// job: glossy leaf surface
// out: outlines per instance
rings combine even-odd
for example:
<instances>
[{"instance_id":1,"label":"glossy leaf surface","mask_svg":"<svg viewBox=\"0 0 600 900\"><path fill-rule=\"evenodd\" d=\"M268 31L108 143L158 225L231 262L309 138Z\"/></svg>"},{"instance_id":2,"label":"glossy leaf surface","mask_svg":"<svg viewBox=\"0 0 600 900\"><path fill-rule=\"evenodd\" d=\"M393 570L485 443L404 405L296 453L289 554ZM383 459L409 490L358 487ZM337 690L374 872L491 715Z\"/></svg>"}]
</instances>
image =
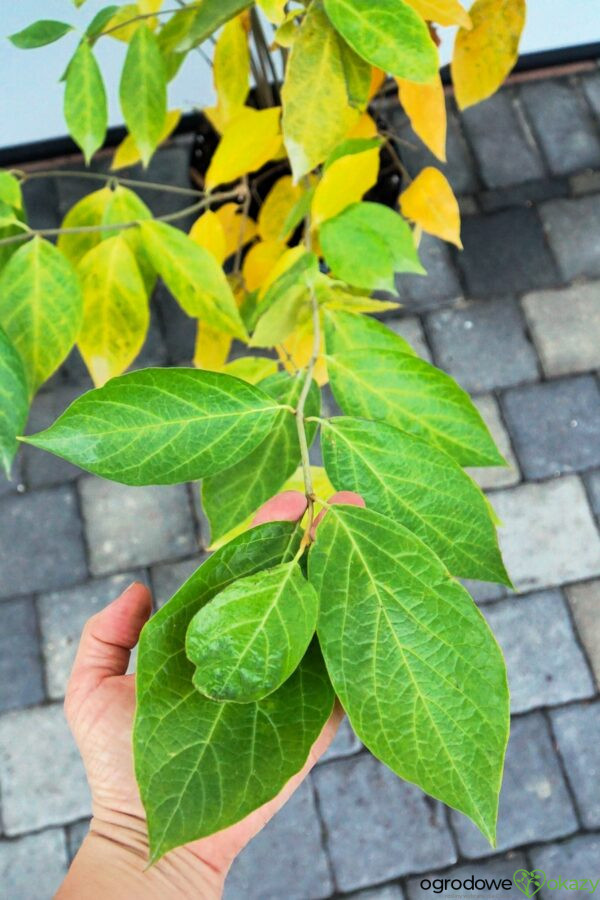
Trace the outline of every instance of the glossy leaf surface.
<instances>
[{"instance_id":1,"label":"glossy leaf surface","mask_svg":"<svg viewBox=\"0 0 600 900\"><path fill-rule=\"evenodd\" d=\"M88 42L83 39L68 66L65 89L64 108L65 119L71 134L83 153L85 159L88 163L95 152L102 146L106 133L108 121L108 108L105 87L100 69Z\"/></svg>"},{"instance_id":2,"label":"glossy leaf surface","mask_svg":"<svg viewBox=\"0 0 600 900\"><path fill-rule=\"evenodd\" d=\"M10 477L11 465L17 450L17 436L22 433L29 409L27 383L23 364L19 355L4 331L0 327L0 460L8 478Z\"/></svg>"}]
</instances>

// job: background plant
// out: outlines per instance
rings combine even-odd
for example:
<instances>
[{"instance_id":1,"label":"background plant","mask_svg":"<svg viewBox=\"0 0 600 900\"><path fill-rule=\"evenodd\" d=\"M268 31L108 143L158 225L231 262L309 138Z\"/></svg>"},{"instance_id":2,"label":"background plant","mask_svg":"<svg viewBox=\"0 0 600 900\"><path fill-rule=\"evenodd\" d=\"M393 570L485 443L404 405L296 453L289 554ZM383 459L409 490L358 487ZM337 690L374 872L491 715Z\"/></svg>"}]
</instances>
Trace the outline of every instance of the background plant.
<instances>
[{"instance_id":1,"label":"background plant","mask_svg":"<svg viewBox=\"0 0 600 900\"><path fill-rule=\"evenodd\" d=\"M0 305L0 443L7 470L32 397L76 342L97 388L77 400L50 429L27 440L102 476L128 484L166 484L199 479L217 551L144 629L138 660L138 708L135 741L138 780L148 815L153 859L173 847L231 824L271 797L302 764L338 695L362 741L396 772L468 815L492 841L509 716L506 677L500 652L475 605L453 576L509 582L499 554L491 509L462 467L503 464L472 401L448 376L416 357L411 346L364 313L382 312L394 305L371 295L393 290L395 272L423 273L417 250L422 229L460 246L459 207L441 170L427 168L399 194L399 213L367 197L378 180L382 147L390 153L407 181L389 132L380 133L371 111L392 77L414 130L442 162L445 154L445 107L433 25L459 24L452 69L458 105L466 106L493 93L513 65L524 20L523 0L476 0L468 14L455 0L313 0L309 3L205 1L170 7L156 0L107 7L90 21L65 72L65 119L87 161L104 142L107 119L105 90L93 50L98 40L119 39L129 43L119 91L129 135L114 154L113 170L150 157L176 126L180 112L168 109L168 83L191 53L215 33L214 71L217 105L205 113L221 137L204 179L185 210L155 220L127 178L112 175L70 210L59 230L32 230L26 223L19 183L39 173L1 172ZM146 370L123 375L142 347L148 324L148 301L158 275L197 326L196 369ZM276 491L300 485L308 501L303 525L276 524L245 531L254 511ZM44 20L11 37L19 47L36 47L60 39L72 26ZM332 507L313 542L312 520L333 489L360 492L368 508ZM273 162L284 171L252 219L253 174ZM322 419L319 387L329 381L344 416ZM234 339L272 354L228 361ZM319 432L326 470L311 468L307 450ZM188 236L170 223L198 212ZM265 38L264 17L273 25L273 38Z\"/></svg>"}]
</instances>

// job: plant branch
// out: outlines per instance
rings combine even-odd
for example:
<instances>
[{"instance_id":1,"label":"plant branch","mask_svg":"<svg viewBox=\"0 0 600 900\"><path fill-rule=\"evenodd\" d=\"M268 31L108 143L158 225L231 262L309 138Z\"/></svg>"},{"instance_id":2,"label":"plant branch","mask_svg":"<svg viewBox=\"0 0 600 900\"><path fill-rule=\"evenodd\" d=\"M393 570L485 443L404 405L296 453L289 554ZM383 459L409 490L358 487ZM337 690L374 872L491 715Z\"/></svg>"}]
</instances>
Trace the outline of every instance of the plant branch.
<instances>
[{"instance_id":1,"label":"plant branch","mask_svg":"<svg viewBox=\"0 0 600 900\"><path fill-rule=\"evenodd\" d=\"M113 174L64 170L58 169L35 172L28 172L21 170L10 170L18 175L23 182L41 178L52 177L78 178L108 182L113 181L124 186L159 191L188 196L194 196L205 195L205 191L159 183L126 178Z\"/></svg>"},{"instance_id":2,"label":"plant branch","mask_svg":"<svg viewBox=\"0 0 600 900\"><path fill-rule=\"evenodd\" d=\"M168 9L160 10L151 13L139 14L133 17L94 35L94 39L107 35L126 27L137 21L151 19L157 16L171 14L179 12L189 11L193 12L201 7L202 3L195 3L181 6L177 9Z\"/></svg>"},{"instance_id":3,"label":"plant branch","mask_svg":"<svg viewBox=\"0 0 600 900\"><path fill-rule=\"evenodd\" d=\"M241 269L243 249L251 200L251 195L248 184L248 176L243 176L243 187L245 194L241 215L241 219L238 237L238 241L236 251L234 262L233 271L234 276L239 277Z\"/></svg>"}]
</instances>

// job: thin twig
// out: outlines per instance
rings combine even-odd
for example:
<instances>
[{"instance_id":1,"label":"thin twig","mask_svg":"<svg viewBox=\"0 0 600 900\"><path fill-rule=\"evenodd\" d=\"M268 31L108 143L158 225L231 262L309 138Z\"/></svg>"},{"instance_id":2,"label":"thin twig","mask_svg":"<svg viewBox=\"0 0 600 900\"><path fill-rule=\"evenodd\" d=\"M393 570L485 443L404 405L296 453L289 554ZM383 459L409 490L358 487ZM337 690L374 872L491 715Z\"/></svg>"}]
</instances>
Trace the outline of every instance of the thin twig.
<instances>
[{"instance_id":1,"label":"thin twig","mask_svg":"<svg viewBox=\"0 0 600 900\"><path fill-rule=\"evenodd\" d=\"M239 277L241 268L242 256L247 223L251 201L251 196L248 184L248 178L246 174L242 181L243 189L245 193L241 214L241 219L237 245L233 269L233 275Z\"/></svg>"},{"instance_id":2,"label":"thin twig","mask_svg":"<svg viewBox=\"0 0 600 900\"><path fill-rule=\"evenodd\" d=\"M195 3L182 6L178 9L169 9L159 10L151 13L139 14L131 18L94 35L94 39L110 34L138 21L154 18L157 16L187 11L193 12L201 7L203 3Z\"/></svg>"},{"instance_id":3,"label":"thin twig","mask_svg":"<svg viewBox=\"0 0 600 900\"><path fill-rule=\"evenodd\" d=\"M87 179L104 181L108 183L112 181L127 187L134 187L171 193L188 196L194 196L205 195L205 191L159 183L126 178L113 174L64 170L48 170L30 173L22 170L14 170L19 176L23 182L46 177L59 177Z\"/></svg>"}]
</instances>

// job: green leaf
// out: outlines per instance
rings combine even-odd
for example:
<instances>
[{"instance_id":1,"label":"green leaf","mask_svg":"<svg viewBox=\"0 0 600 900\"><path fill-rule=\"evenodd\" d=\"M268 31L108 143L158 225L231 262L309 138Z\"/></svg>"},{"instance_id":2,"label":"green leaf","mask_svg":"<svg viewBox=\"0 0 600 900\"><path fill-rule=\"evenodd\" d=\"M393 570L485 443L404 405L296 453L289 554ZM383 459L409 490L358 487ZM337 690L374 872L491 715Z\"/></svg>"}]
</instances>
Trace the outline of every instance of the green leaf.
<instances>
[{"instance_id":1,"label":"green leaf","mask_svg":"<svg viewBox=\"0 0 600 900\"><path fill-rule=\"evenodd\" d=\"M17 437L23 430L28 415L28 392L25 372L21 358L4 331L0 327L0 460L5 470L7 477L10 477L11 465L17 450Z\"/></svg>"},{"instance_id":2,"label":"green leaf","mask_svg":"<svg viewBox=\"0 0 600 900\"><path fill-rule=\"evenodd\" d=\"M23 49L31 49L40 47L55 42L61 38L74 28L70 24L54 20L38 20L21 31L9 36L9 40L17 47Z\"/></svg>"},{"instance_id":3,"label":"green leaf","mask_svg":"<svg viewBox=\"0 0 600 900\"><path fill-rule=\"evenodd\" d=\"M346 86L348 100L351 106L361 111L365 110L368 105L372 74L372 66L362 58L344 41L340 39L340 51Z\"/></svg>"},{"instance_id":4,"label":"green leaf","mask_svg":"<svg viewBox=\"0 0 600 900\"><path fill-rule=\"evenodd\" d=\"M289 562L240 579L232 583L195 614L188 627L186 638L186 656L196 667L192 684L204 695L216 701L235 701L244 703L260 700L279 688L297 668L313 637L317 625L318 601L314 588L305 579L297 562Z\"/></svg>"},{"instance_id":5,"label":"green leaf","mask_svg":"<svg viewBox=\"0 0 600 900\"><path fill-rule=\"evenodd\" d=\"M333 274L349 284L362 289L395 291L394 273L409 272L419 274L426 274L419 260L411 229L401 216L381 204L369 202L360 202L349 206L336 216L324 222L320 229L320 241L324 257Z\"/></svg>"},{"instance_id":6,"label":"green leaf","mask_svg":"<svg viewBox=\"0 0 600 900\"><path fill-rule=\"evenodd\" d=\"M303 255L269 287L257 310L259 317L250 342L250 346L259 347L273 347L285 341L301 322L310 318L311 302L311 289L319 272L319 263L317 255L311 252Z\"/></svg>"},{"instance_id":7,"label":"green leaf","mask_svg":"<svg viewBox=\"0 0 600 900\"><path fill-rule=\"evenodd\" d=\"M340 417L324 421L322 427L322 446L326 471L336 490L348 490L361 494L368 506L399 522L420 538L445 564L452 575L511 585L500 555L497 537L486 499L474 481L446 454L416 437L380 422Z\"/></svg>"},{"instance_id":8,"label":"green leaf","mask_svg":"<svg viewBox=\"0 0 600 900\"><path fill-rule=\"evenodd\" d=\"M401 78L422 83L432 81L438 70L437 50L424 20L403 0L324 0L325 10L332 23L353 49L363 58L384 71Z\"/></svg>"},{"instance_id":9,"label":"green leaf","mask_svg":"<svg viewBox=\"0 0 600 900\"><path fill-rule=\"evenodd\" d=\"M310 210L314 194L316 188L316 184L314 184L303 192L288 214L282 229L281 234L283 236L290 234L296 230L296 229L306 217Z\"/></svg>"},{"instance_id":10,"label":"green leaf","mask_svg":"<svg viewBox=\"0 0 600 900\"><path fill-rule=\"evenodd\" d=\"M379 136L372 138L350 138L343 141L336 147L327 159L324 165L324 172L335 162L339 159L346 156L360 154L381 146L382 140Z\"/></svg>"},{"instance_id":11,"label":"green leaf","mask_svg":"<svg viewBox=\"0 0 600 900\"><path fill-rule=\"evenodd\" d=\"M96 150L102 146L106 134L108 119L107 99L101 72L88 42L84 40L80 44L69 64L67 72L64 103L64 112L66 123L73 138L82 151L87 164Z\"/></svg>"},{"instance_id":12,"label":"green leaf","mask_svg":"<svg viewBox=\"0 0 600 900\"><path fill-rule=\"evenodd\" d=\"M251 384L258 384L265 379L272 375L276 374L278 370L278 365L276 360L264 357L240 357L228 363L223 367L222 371L241 379Z\"/></svg>"},{"instance_id":13,"label":"green leaf","mask_svg":"<svg viewBox=\"0 0 600 900\"><path fill-rule=\"evenodd\" d=\"M140 370L111 379L107 384L78 398L49 429L27 438L27 442L56 454L89 471L118 482L131 485L180 483L205 477L230 467L250 453L269 433L280 411L280 406L264 392L233 377L219 373L182 368Z\"/></svg>"},{"instance_id":14,"label":"green leaf","mask_svg":"<svg viewBox=\"0 0 600 900\"><path fill-rule=\"evenodd\" d=\"M248 337L232 292L223 271L210 252L193 241L184 233L164 223L156 221L142 222L141 233L145 248L154 267L185 312L191 317L203 320L210 326L244 340Z\"/></svg>"},{"instance_id":15,"label":"green leaf","mask_svg":"<svg viewBox=\"0 0 600 900\"><path fill-rule=\"evenodd\" d=\"M119 6L115 5L110 5L98 11L91 21L86 30L85 35L93 39L99 35L119 10Z\"/></svg>"},{"instance_id":16,"label":"green leaf","mask_svg":"<svg viewBox=\"0 0 600 900\"><path fill-rule=\"evenodd\" d=\"M211 527L211 540L215 543L280 490L290 476L295 472L301 458L295 418L286 410L281 410L269 434L253 452L237 465L218 475L205 479L202 486L202 502ZM281 405L288 405L293 407L297 404L303 383L303 377L292 378L283 372L261 381L259 387ZM314 382L307 397L306 416L316 416L320 415L320 393ZM308 422L306 426L307 440L312 444L317 424Z\"/></svg>"},{"instance_id":17,"label":"green leaf","mask_svg":"<svg viewBox=\"0 0 600 900\"><path fill-rule=\"evenodd\" d=\"M161 138L167 112L167 81L164 61L156 37L146 24L142 24L137 29L130 42L122 73L119 92L122 112L128 128L139 150L144 166L148 165L149 161Z\"/></svg>"},{"instance_id":18,"label":"green leaf","mask_svg":"<svg viewBox=\"0 0 600 900\"><path fill-rule=\"evenodd\" d=\"M292 559L299 545L301 529L289 523L272 523L247 532L208 559L161 610L143 627L137 660L137 703L134 736L135 771L147 815L153 862L173 847L209 835L238 821L276 795L289 779L302 768L314 743L331 712L334 697L315 641L298 669L279 690L261 702L244 704L216 703L202 696L192 685L194 666L186 659L184 643L189 621L206 603L235 580Z\"/></svg>"},{"instance_id":19,"label":"green leaf","mask_svg":"<svg viewBox=\"0 0 600 900\"><path fill-rule=\"evenodd\" d=\"M0 171L0 201L6 204L10 207L16 210L22 210L23 206L23 202L20 182L11 172L5 171Z\"/></svg>"},{"instance_id":20,"label":"green leaf","mask_svg":"<svg viewBox=\"0 0 600 900\"><path fill-rule=\"evenodd\" d=\"M438 447L464 466L484 466L505 465L504 461L478 411L467 394L445 373L417 357L379 348L376 353L361 350L340 353L327 357L331 386L336 400L345 413L351 416L381 421L422 438Z\"/></svg>"},{"instance_id":21,"label":"green leaf","mask_svg":"<svg viewBox=\"0 0 600 900\"><path fill-rule=\"evenodd\" d=\"M464 588L452 579L438 558L408 530L372 510L332 506L320 526L309 559L309 576L320 597L318 636L333 685L356 733L370 751L403 778L420 786L426 792L469 816L493 844L495 837L498 797L509 727L509 696L503 656L486 622Z\"/></svg>"},{"instance_id":22,"label":"green leaf","mask_svg":"<svg viewBox=\"0 0 600 900\"><path fill-rule=\"evenodd\" d=\"M192 23L183 35L177 46L178 51L188 50L203 43L222 25L241 12L253 5L253 0L203 0L200 8L192 17Z\"/></svg>"},{"instance_id":23,"label":"green leaf","mask_svg":"<svg viewBox=\"0 0 600 900\"><path fill-rule=\"evenodd\" d=\"M323 310L327 352L332 355L361 349L386 350L416 355L410 344L383 324L374 319L364 316L338 310L334 310L325 306Z\"/></svg>"},{"instance_id":24,"label":"green leaf","mask_svg":"<svg viewBox=\"0 0 600 900\"><path fill-rule=\"evenodd\" d=\"M0 323L23 360L30 396L34 394L38 388L55 370L71 350L80 328L82 315L82 295L78 279L70 263L51 243L39 237L35 237L17 250L6 265L0 277Z\"/></svg>"}]
</instances>

